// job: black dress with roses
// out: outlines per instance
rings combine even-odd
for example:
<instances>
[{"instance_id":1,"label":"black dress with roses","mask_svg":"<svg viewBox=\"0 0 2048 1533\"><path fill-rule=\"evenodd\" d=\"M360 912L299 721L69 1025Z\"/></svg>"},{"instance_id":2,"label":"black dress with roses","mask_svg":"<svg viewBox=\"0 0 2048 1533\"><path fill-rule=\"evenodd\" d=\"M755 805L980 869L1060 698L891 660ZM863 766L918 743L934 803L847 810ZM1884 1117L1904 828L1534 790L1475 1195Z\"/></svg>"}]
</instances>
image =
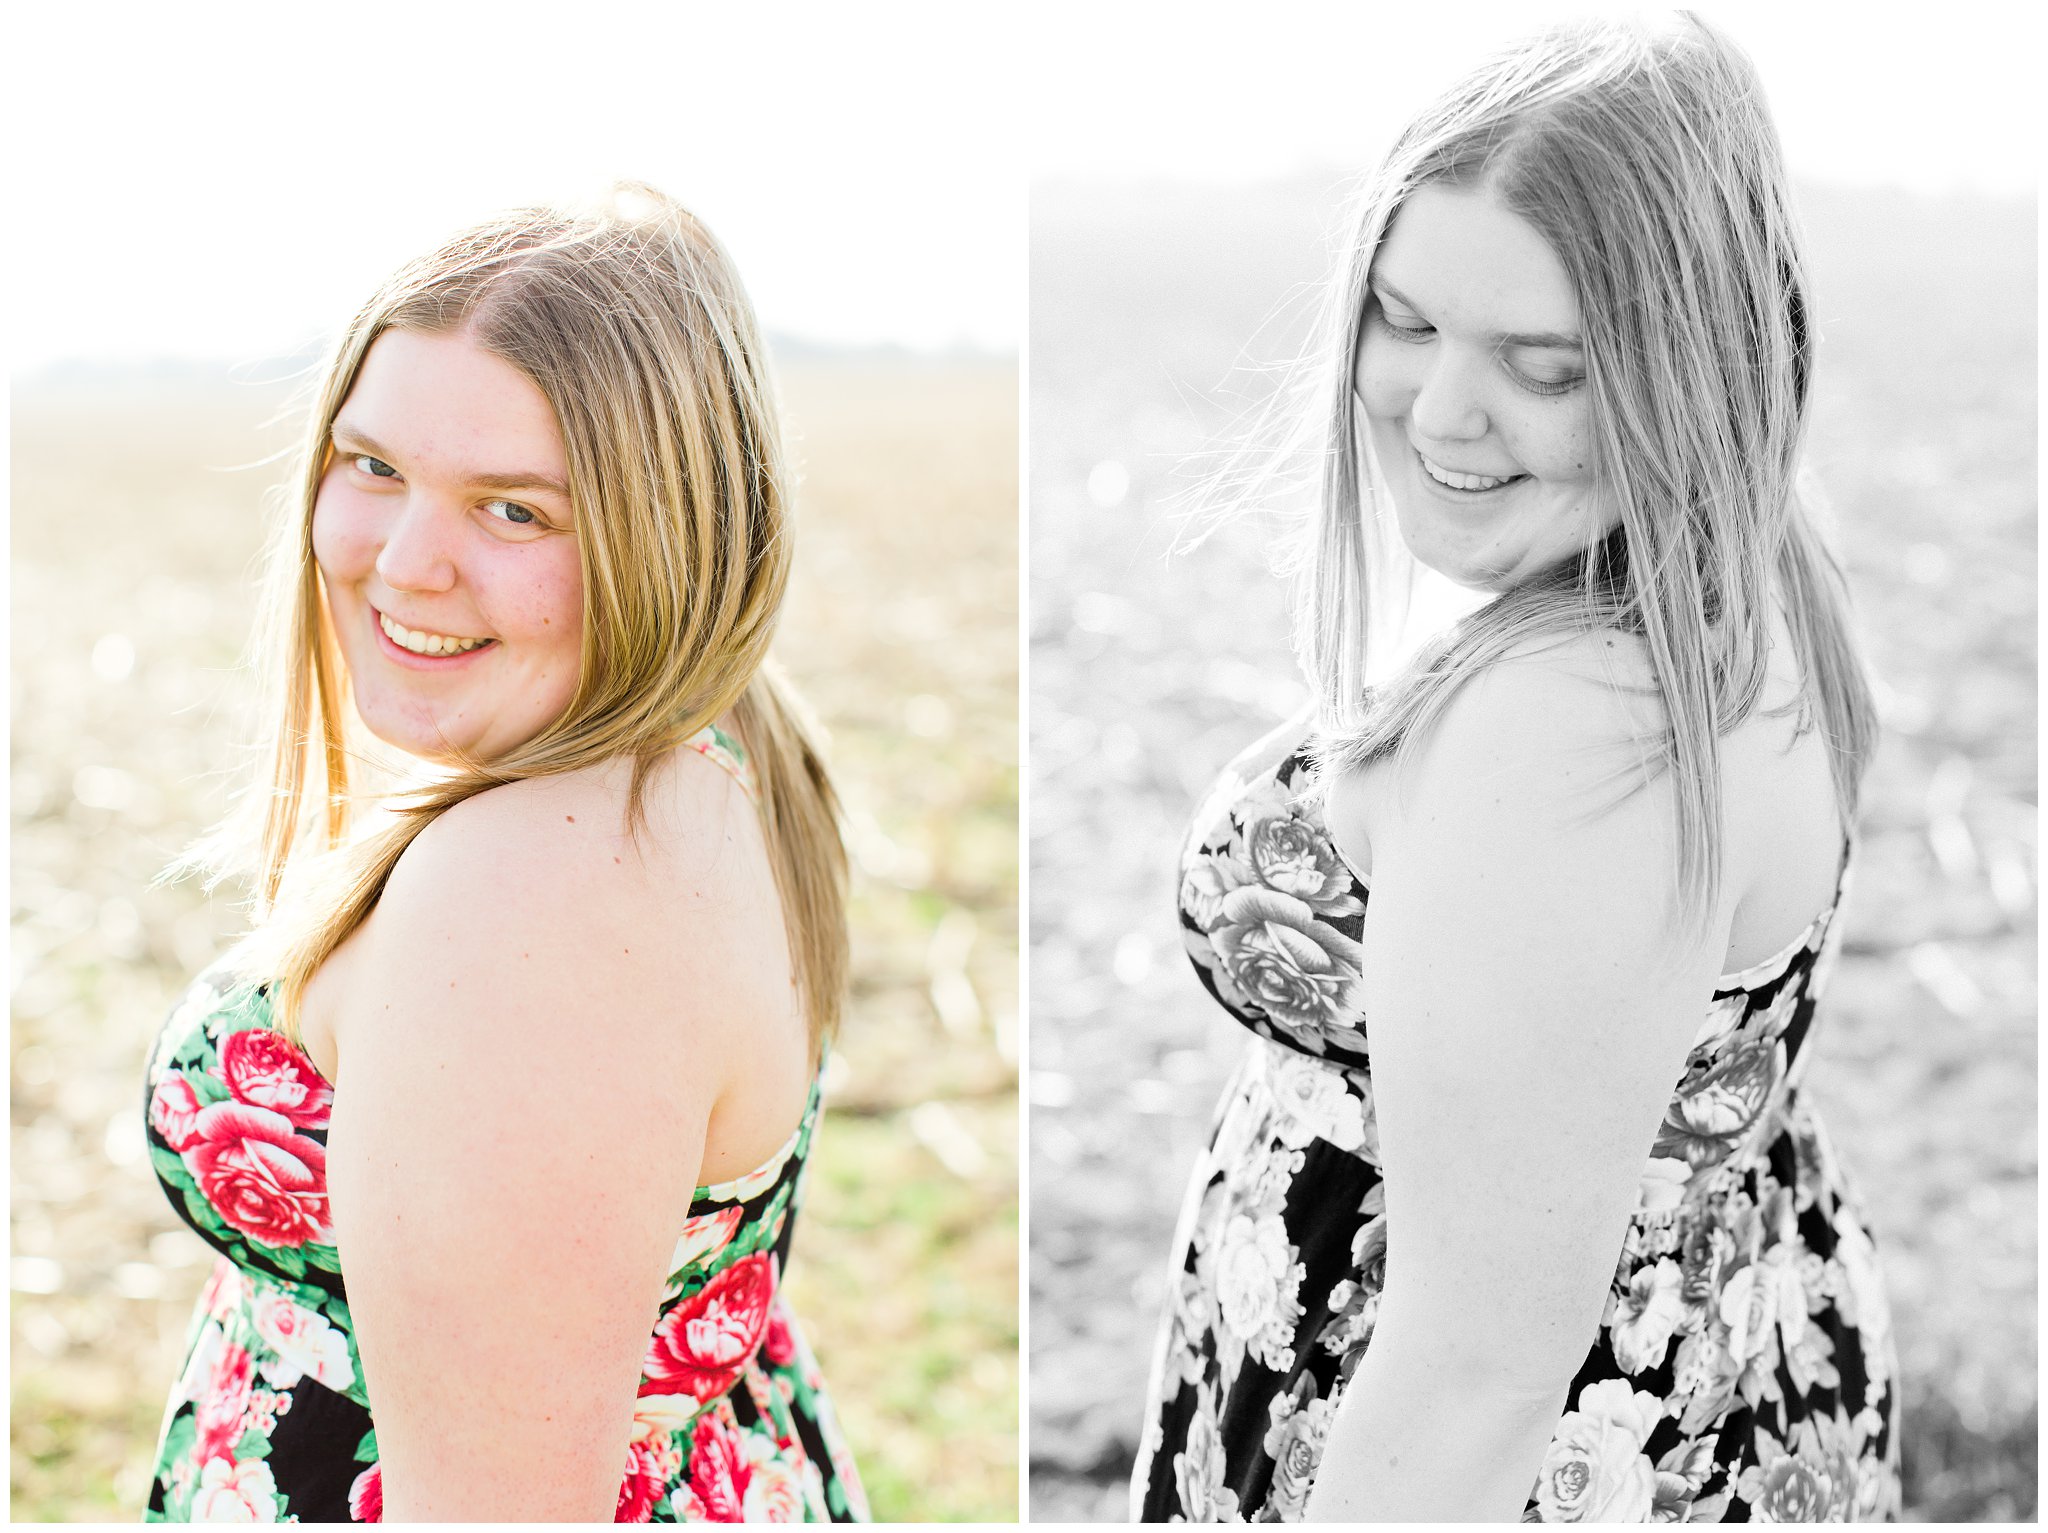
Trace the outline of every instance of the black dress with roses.
<instances>
[{"instance_id":1,"label":"black dress with roses","mask_svg":"<svg viewBox=\"0 0 2048 1533\"><path fill-rule=\"evenodd\" d=\"M222 967L199 977L170 1014L149 1060L146 1106L151 1161L173 1207L220 1255L193 1317L185 1362L166 1409L145 1521L381 1521L382 1481L377 1439L329 1211L326 1143L334 1091L305 1054L273 1028L267 991ZM696 1190L681 1227L645 1353L629 1443L623 1443L616 1521L866 1521L862 1487L812 1357L780 1293L803 1177L822 1103L816 1082L800 1123L773 1158L740 1178ZM685 742L755 789L736 741L712 727Z\"/></svg>"},{"instance_id":2,"label":"black dress with roses","mask_svg":"<svg viewBox=\"0 0 2048 1533\"><path fill-rule=\"evenodd\" d=\"M1881 1520L1898 1516L1897 1373L1885 1289L1873 1244L1818 1117L1800 1091L1819 996L1840 944L1837 898L1794 943L1764 962L1718 980L1645 1167L1601 1323L1577 1374L1523 1516L1528 1521ZM1367 888L1337 856L1299 751L1270 771L1225 775L1200 815L1183 860L1179 907L1184 938L1204 986L1254 1036L1222 1103L1184 1206L1131 1495L1137 1520L1299 1520L1339 1396L1373 1336L1388 1239L1360 968Z\"/></svg>"}]
</instances>

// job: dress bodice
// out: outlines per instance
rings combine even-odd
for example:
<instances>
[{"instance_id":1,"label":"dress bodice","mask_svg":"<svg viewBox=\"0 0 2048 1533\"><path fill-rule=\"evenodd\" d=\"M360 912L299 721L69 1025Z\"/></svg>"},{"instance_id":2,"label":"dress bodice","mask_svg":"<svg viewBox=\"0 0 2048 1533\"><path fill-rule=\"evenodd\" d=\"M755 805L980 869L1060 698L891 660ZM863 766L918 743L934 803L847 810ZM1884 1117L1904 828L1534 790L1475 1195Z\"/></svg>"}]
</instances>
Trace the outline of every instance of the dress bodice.
<instances>
[{"instance_id":1,"label":"dress bodice","mask_svg":"<svg viewBox=\"0 0 2048 1533\"><path fill-rule=\"evenodd\" d=\"M1355 1074L1370 1101L1368 1024L1363 1005L1362 932L1371 890L1346 863L1331 837L1305 752L1296 749L1271 770L1223 775L1200 810L1182 857L1178 907L1184 942L1205 987L1240 1024L1272 1042ZM1835 919L1846 886L1849 861L1845 855L1833 900L1792 943L1759 964L1718 978L1643 1173L1638 1213L1673 1210L1773 1137L1803 1070L1817 1001L1839 944Z\"/></svg>"}]
</instances>

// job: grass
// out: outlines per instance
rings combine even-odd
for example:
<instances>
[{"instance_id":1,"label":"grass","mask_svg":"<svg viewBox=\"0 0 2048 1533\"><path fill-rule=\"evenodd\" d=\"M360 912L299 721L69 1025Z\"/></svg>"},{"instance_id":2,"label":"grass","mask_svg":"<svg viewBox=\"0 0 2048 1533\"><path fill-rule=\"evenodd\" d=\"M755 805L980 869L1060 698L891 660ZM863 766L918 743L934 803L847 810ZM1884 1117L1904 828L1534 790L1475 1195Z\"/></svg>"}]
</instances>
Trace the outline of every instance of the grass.
<instances>
[{"instance_id":1,"label":"grass","mask_svg":"<svg viewBox=\"0 0 2048 1533\"><path fill-rule=\"evenodd\" d=\"M856 834L853 995L789 1284L881 1518L1007 1520L1017 1509L1016 383L1010 366L809 360L784 372L785 404L803 473L799 560L777 649L831 732L835 768ZM282 401L279 389L178 372L32 380L14 389L12 1510L23 1521L133 1520L143 1503L156 1432L208 1254L163 1201L142 1153L140 1080L145 1049L175 992L237 929L230 902L149 880L224 807L236 756L237 661L249 618L250 577L272 468L237 469L288 443L290 430L262 425Z\"/></svg>"}]
</instances>

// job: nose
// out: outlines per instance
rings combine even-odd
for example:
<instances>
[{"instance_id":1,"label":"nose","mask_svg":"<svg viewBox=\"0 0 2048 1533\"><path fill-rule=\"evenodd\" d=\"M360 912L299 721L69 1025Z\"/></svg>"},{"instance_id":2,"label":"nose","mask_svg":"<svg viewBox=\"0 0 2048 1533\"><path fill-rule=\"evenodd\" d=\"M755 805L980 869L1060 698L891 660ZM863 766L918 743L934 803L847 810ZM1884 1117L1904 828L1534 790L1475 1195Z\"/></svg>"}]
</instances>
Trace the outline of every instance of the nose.
<instances>
[{"instance_id":1,"label":"nose","mask_svg":"<svg viewBox=\"0 0 2048 1533\"><path fill-rule=\"evenodd\" d=\"M420 497L413 496L393 520L374 564L381 581L395 591L446 592L456 583L456 564L451 541L455 531L453 520Z\"/></svg>"},{"instance_id":2,"label":"nose","mask_svg":"<svg viewBox=\"0 0 2048 1533\"><path fill-rule=\"evenodd\" d=\"M1451 347L1439 344L1424 363L1422 375L1408 412L1415 432L1422 440L1448 443L1475 441L1485 436L1491 426L1481 401L1477 363L1457 355Z\"/></svg>"}]
</instances>

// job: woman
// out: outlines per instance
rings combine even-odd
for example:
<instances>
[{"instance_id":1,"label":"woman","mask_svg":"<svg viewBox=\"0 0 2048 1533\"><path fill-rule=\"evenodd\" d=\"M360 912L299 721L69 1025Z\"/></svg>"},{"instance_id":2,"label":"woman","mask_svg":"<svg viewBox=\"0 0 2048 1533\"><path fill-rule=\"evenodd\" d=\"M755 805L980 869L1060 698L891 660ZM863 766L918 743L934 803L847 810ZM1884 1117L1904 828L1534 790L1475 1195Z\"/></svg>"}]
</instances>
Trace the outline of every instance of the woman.
<instances>
[{"instance_id":1,"label":"woman","mask_svg":"<svg viewBox=\"0 0 2048 1533\"><path fill-rule=\"evenodd\" d=\"M763 345L730 259L689 213L645 187L624 187L596 214L523 210L465 233L390 278L342 337L313 407L302 472L276 541L262 651L274 670L273 750L249 803L261 823L258 881L269 919L175 1008L149 1065L152 1156L174 1206L221 1252L166 1419L148 1515L165 1519L860 1519L862 1492L810 1357L778 1293L845 969L844 863L831 784L803 722L765 660L789 565L788 482ZM366 733L420 769L377 804L361 785Z\"/></svg>"},{"instance_id":2,"label":"woman","mask_svg":"<svg viewBox=\"0 0 2048 1533\"><path fill-rule=\"evenodd\" d=\"M1803 260L1776 138L1751 66L1723 36L1689 15L1661 28L1607 22L1558 28L1489 61L1408 128L1373 181L1332 299L1325 470L1300 619L1317 712L1239 758L1199 816L1182 865L1181 923L1203 983L1255 1035L1188 1195L1132 1497L1140 1519L1792 1520L1897 1514L1897 1394L1884 1291L1864 1222L1799 1082L1831 957L1858 788L1875 732L1839 577L1794 489L1813 359ZM1449 581L1469 610L1439 633L1403 621L1409 594Z\"/></svg>"}]
</instances>

